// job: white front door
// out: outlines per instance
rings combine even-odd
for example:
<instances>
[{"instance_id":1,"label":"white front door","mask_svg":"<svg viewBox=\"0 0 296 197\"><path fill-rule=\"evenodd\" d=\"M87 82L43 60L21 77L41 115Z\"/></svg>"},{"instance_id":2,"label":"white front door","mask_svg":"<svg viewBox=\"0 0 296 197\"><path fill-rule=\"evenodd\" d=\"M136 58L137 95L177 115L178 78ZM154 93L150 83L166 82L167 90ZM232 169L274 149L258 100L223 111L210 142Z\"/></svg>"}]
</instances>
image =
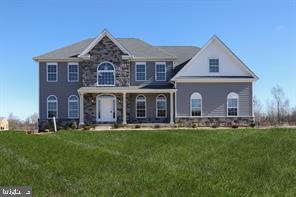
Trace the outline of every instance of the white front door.
<instances>
[{"instance_id":1,"label":"white front door","mask_svg":"<svg viewBox=\"0 0 296 197\"><path fill-rule=\"evenodd\" d=\"M104 95L102 96L98 96L97 99L97 121L100 122L112 122L116 120L116 101L114 96Z\"/></svg>"}]
</instances>

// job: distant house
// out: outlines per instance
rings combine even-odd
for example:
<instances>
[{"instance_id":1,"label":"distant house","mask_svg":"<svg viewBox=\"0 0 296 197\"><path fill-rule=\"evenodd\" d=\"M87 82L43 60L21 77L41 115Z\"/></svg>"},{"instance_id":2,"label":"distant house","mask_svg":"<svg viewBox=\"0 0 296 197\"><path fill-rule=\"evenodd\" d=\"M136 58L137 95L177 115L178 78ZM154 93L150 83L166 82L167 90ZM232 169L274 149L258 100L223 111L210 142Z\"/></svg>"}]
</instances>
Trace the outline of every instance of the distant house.
<instances>
[{"instance_id":1,"label":"distant house","mask_svg":"<svg viewBox=\"0 0 296 197\"><path fill-rule=\"evenodd\" d=\"M2 118L4 117L1 118L0 116L0 128L1 132L3 130L9 130L9 123L7 119L8 118Z\"/></svg>"}]
</instances>

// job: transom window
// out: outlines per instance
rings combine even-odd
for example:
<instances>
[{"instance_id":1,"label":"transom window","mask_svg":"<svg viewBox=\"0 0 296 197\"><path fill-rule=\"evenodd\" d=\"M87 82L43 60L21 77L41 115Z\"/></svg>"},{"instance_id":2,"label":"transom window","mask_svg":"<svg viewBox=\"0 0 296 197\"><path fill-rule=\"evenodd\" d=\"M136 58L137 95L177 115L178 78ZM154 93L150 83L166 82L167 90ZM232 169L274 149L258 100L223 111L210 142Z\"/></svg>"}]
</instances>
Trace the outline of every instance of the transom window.
<instances>
[{"instance_id":1,"label":"transom window","mask_svg":"<svg viewBox=\"0 0 296 197\"><path fill-rule=\"evenodd\" d=\"M138 95L136 99L136 117L139 118L145 118L146 116L146 97L143 95Z\"/></svg>"},{"instance_id":2,"label":"transom window","mask_svg":"<svg viewBox=\"0 0 296 197\"><path fill-rule=\"evenodd\" d=\"M157 62L155 66L156 74L156 81L165 81L166 79L166 66L165 62L158 62L158 64Z\"/></svg>"},{"instance_id":3,"label":"transom window","mask_svg":"<svg viewBox=\"0 0 296 197\"><path fill-rule=\"evenodd\" d=\"M48 95L47 102L47 118L53 118L53 117L57 118L58 114L57 111L58 113L58 101L56 96L52 95L50 95L49 97Z\"/></svg>"},{"instance_id":4,"label":"transom window","mask_svg":"<svg viewBox=\"0 0 296 197\"><path fill-rule=\"evenodd\" d=\"M69 63L68 66L68 81L71 82L75 82L79 81L79 68L78 63Z\"/></svg>"},{"instance_id":5,"label":"transom window","mask_svg":"<svg viewBox=\"0 0 296 197\"><path fill-rule=\"evenodd\" d=\"M198 93L196 92L191 95L190 107L191 109L191 116L201 116L202 112L202 96Z\"/></svg>"},{"instance_id":6,"label":"transom window","mask_svg":"<svg viewBox=\"0 0 296 197\"><path fill-rule=\"evenodd\" d=\"M50 82L56 82L58 78L57 63L47 63L47 81Z\"/></svg>"},{"instance_id":7,"label":"transom window","mask_svg":"<svg viewBox=\"0 0 296 197\"><path fill-rule=\"evenodd\" d=\"M145 81L146 79L146 63L144 62L137 62L135 66L136 68L136 81Z\"/></svg>"},{"instance_id":8,"label":"transom window","mask_svg":"<svg viewBox=\"0 0 296 197\"><path fill-rule=\"evenodd\" d=\"M209 59L209 72L219 72L219 59Z\"/></svg>"},{"instance_id":9,"label":"transom window","mask_svg":"<svg viewBox=\"0 0 296 197\"><path fill-rule=\"evenodd\" d=\"M102 62L97 68L97 82L99 86L114 86L115 84L115 68L113 64L109 62Z\"/></svg>"},{"instance_id":10,"label":"transom window","mask_svg":"<svg viewBox=\"0 0 296 197\"><path fill-rule=\"evenodd\" d=\"M156 116L161 118L166 117L167 109L167 104L166 97L163 95L159 95L156 99Z\"/></svg>"},{"instance_id":11,"label":"transom window","mask_svg":"<svg viewBox=\"0 0 296 197\"><path fill-rule=\"evenodd\" d=\"M233 92L232 92L228 94L227 99L227 115L230 116L238 116L238 94L237 94Z\"/></svg>"},{"instance_id":12,"label":"transom window","mask_svg":"<svg viewBox=\"0 0 296 197\"><path fill-rule=\"evenodd\" d=\"M69 95L68 102L68 118L78 118L79 116L79 108L78 97L75 95L71 95L70 97Z\"/></svg>"}]
</instances>

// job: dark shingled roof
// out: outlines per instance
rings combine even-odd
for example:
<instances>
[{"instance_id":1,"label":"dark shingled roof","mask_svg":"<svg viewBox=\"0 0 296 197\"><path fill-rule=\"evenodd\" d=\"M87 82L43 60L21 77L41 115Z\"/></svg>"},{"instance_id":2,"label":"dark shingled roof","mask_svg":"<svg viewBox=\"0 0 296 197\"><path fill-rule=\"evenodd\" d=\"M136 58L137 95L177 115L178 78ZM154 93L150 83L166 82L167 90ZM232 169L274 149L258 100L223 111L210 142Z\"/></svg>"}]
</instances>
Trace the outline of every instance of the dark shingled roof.
<instances>
[{"instance_id":1,"label":"dark shingled roof","mask_svg":"<svg viewBox=\"0 0 296 197\"><path fill-rule=\"evenodd\" d=\"M174 55L179 58L175 61L175 64L176 66L181 64L187 61L193 57L200 49L199 47L191 46L157 46L160 48Z\"/></svg>"},{"instance_id":2,"label":"dark shingled roof","mask_svg":"<svg viewBox=\"0 0 296 197\"><path fill-rule=\"evenodd\" d=\"M117 38L115 39L135 57L140 58L154 59L152 58L161 59L165 59L167 58L175 60L175 64L176 66L183 63L188 60L192 58L200 49L200 48L192 46L154 46L140 39L134 38ZM57 59L65 59L69 58L76 57L84 50L85 50L94 39L95 38L89 38L73 44L60 48L44 54L38 56L34 58L35 60L50 59L56 60Z\"/></svg>"}]
</instances>

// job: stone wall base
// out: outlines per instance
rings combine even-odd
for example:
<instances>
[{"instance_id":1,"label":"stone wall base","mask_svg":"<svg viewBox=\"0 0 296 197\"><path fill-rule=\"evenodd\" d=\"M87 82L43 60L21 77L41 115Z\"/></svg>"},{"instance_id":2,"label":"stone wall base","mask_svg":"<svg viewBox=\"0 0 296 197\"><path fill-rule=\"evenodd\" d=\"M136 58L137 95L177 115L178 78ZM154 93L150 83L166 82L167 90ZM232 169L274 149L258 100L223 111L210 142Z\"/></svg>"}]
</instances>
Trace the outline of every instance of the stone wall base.
<instances>
[{"instance_id":1,"label":"stone wall base","mask_svg":"<svg viewBox=\"0 0 296 197\"><path fill-rule=\"evenodd\" d=\"M79 125L79 120L77 119L56 119L57 129L60 130L65 129L72 128L74 122L76 122L77 128ZM38 119L38 125L39 131L43 131L47 129L52 130L54 130L53 121L52 119Z\"/></svg>"},{"instance_id":2,"label":"stone wall base","mask_svg":"<svg viewBox=\"0 0 296 197\"><path fill-rule=\"evenodd\" d=\"M176 118L176 120L175 122L178 127L230 127L234 125L245 127L250 126L253 122L254 124L254 117L199 117L195 118Z\"/></svg>"}]
</instances>

